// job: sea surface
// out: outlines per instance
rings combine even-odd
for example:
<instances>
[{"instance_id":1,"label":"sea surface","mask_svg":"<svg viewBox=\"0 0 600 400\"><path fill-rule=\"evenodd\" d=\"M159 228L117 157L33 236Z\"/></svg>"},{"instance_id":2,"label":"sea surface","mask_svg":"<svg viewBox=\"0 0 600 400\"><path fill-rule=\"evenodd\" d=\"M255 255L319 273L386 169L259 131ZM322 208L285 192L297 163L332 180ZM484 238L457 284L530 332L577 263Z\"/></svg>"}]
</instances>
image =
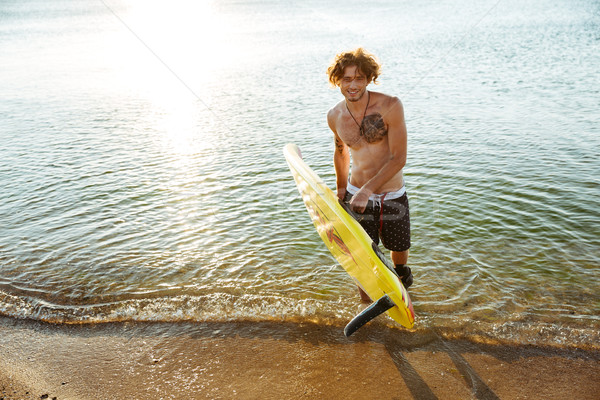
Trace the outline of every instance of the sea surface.
<instances>
[{"instance_id":1,"label":"sea surface","mask_svg":"<svg viewBox=\"0 0 600 400\"><path fill-rule=\"evenodd\" d=\"M600 2L593 0L302 1L232 0L204 1L80 0L2 0L0 10L0 315L60 323L132 321L290 321L342 326L362 309L354 283L329 253L312 226L281 151L286 143L298 143L306 161L330 186L334 187L333 142L325 112L343 97L327 83L326 69L336 53L362 46L376 55L384 67L378 84L368 88L400 97L405 107L409 144L405 178L411 207L412 245L409 262L416 280L409 290L417 317L414 331L476 340L600 349ZM404 329L385 316L371 323Z\"/></svg>"}]
</instances>

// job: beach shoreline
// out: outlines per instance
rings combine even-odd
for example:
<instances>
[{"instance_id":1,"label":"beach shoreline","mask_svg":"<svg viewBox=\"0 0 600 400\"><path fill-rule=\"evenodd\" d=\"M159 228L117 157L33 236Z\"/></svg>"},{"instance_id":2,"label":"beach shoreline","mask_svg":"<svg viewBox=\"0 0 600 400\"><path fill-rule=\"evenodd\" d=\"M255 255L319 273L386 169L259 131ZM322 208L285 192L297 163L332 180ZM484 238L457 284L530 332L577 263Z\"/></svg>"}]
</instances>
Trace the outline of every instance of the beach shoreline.
<instances>
[{"instance_id":1,"label":"beach shoreline","mask_svg":"<svg viewBox=\"0 0 600 400\"><path fill-rule=\"evenodd\" d=\"M421 399L505 399L528 398L559 399L566 398L595 399L600 388L600 352L532 346L491 345L458 340L447 340L435 335L426 335L374 326L363 329L350 338L345 338L338 326L268 322L190 323L121 323L74 325L56 325L1 317L0 322L0 399L152 399L156 398L185 399L238 398L242 399L367 398L390 399L410 398Z\"/></svg>"}]
</instances>

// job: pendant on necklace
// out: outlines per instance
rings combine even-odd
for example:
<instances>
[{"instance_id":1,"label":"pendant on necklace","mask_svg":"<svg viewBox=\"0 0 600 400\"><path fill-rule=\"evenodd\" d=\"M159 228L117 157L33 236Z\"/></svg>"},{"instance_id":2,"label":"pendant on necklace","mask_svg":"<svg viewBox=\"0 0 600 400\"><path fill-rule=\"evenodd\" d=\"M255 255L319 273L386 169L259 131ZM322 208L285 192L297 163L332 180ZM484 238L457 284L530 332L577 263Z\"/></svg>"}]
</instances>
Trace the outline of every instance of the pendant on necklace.
<instances>
[{"instance_id":1,"label":"pendant on necklace","mask_svg":"<svg viewBox=\"0 0 600 400\"><path fill-rule=\"evenodd\" d=\"M349 110L347 101L345 102L347 110L359 129L360 136L363 136L364 134L362 123L364 120L370 101L370 93L371 92L367 91L368 98L366 107L365 108L361 122L361 124L359 124L355 118L350 110Z\"/></svg>"}]
</instances>

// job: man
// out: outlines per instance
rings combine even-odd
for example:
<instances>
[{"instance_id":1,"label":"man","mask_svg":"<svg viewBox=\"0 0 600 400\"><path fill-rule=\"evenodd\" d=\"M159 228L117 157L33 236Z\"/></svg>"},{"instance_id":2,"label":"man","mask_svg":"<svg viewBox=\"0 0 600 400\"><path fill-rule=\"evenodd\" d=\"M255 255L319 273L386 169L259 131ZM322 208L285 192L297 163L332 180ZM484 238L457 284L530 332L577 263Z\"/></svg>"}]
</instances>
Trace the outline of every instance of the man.
<instances>
[{"instance_id":1,"label":"man","mask_svg":"<svg viewBox=\"0 0 600 400\"><path fill-rule=\"evenodd\" d=\"M374 56L359 48L353 51L338 54L328 70L329 80L332 85L339 87L344 99L333 107L327 114L328 125L334 134L335 144L334 162L338 197L349 204L351 209L359 214L357 219L376 244L381 240L384 246L391 251L391 257L398 275L406 288L412 284L413 278L410 268L406 266L410 245L410 222L407 198L402 171L407 159L407 135L402 103L398 98L366 90L370 82L377 83L380 67ZM362 300L368 300L368 296L359 288ZM352 168L349 180L349 168L352 157Z\"/></svg>"}]
</instances>

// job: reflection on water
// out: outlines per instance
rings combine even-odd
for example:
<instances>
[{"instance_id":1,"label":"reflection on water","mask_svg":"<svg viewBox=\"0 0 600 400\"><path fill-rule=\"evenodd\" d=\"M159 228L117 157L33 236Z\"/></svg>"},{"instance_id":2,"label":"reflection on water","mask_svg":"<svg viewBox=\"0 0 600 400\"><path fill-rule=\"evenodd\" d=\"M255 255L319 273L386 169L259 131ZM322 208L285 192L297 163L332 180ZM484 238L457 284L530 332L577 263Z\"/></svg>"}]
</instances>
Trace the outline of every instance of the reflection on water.
<instances>
[{"instance_id":1,"label":"reflection on water","mask_svg":"<svg viewBox=\"0 0 600 400\"><path fill-rule=\"evenodd\" d=\"M296 142L310 165L333 187L332 140L324 116L341 95L328 87L324 70L336 52L361 44L377 54L385 66L380 85L371 89L401 96L405 106L409 133L409 159L405 174L410 198L414 237L410 260L416 278L411 293L418 319L416 329L434 328L451 335L567 345L597 346L600 309L598 267L600 261L598 183L598 91L595 84L599 19L593 2L554 2L550 5L503 3L382 4L366 11L358 25L382 27L376 31L346 28L352 12L316 2L298 5L237 2L148 4L133 1L51 4L39 1L2 3L0 84L3 90L0 131L0 311L5 315L63 322L128 320L193 321L266 320L309 320L336 325L345 322L361 309L352 280L335 263L312 226L280 151L286 142ZM383 318L375 323L394 325Z\"/></svg>"}]
</instances>

